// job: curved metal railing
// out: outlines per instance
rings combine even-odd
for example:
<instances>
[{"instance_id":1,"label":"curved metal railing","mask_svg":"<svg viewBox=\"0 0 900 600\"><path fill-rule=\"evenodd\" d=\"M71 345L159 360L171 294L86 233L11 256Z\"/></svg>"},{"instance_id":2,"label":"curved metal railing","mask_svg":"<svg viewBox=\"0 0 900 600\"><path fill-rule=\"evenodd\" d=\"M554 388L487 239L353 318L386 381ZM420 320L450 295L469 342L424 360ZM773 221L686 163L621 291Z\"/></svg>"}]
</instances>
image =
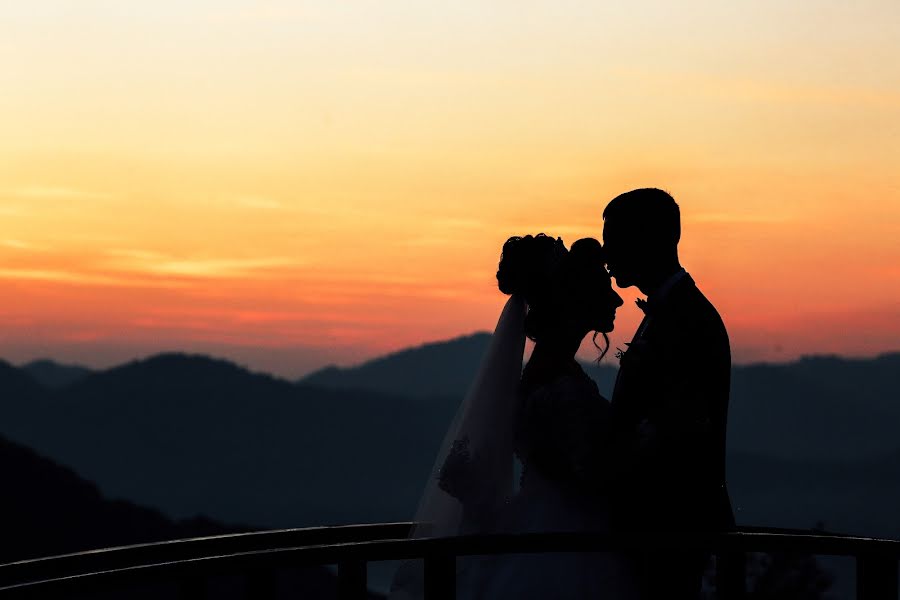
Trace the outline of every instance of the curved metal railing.
<instances>
[{"instance_id":1,"label":"curved metal railing","mask_svg":"<svg viewBox=\"0 0 900 600\"><path fill-rule=\"evenodd\" d=\"M717 557L716 585L718 598L741 598L745 592L744 555L748 552L778 552L856 557L858 599L898 599L898 561L900 557L900 541L782 530L747 530L718 534L649 533L611 534L580 532L525 534L498 534L441 538L405 539L412 523L379 524L260 532L131 546L0 565L0 597L60 598L70 593L107 590L162 580L181 582L182 598L205 598L203 580L224 573L245 573L251 578L273 573L275 569L338 564L338 594L341 599L359 599L367 597L367 563L375 561L423 558L426 598L443 600L455 597L456 558L460 556L522 553L675 550L705 550ZM260 585L248 587L248 597L263 600L272 586Z\"/></svg>"}]
</instances>

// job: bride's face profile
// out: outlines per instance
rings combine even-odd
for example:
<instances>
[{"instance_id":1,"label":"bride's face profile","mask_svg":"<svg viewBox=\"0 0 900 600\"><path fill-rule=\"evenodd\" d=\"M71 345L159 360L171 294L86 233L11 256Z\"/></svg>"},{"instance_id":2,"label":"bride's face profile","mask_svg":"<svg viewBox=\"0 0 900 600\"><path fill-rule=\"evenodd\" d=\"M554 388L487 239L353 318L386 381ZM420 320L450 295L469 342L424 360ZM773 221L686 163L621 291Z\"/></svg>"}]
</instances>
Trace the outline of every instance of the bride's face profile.
<instances>
[{"instance_id":1,"label":"bride's face profile","mask_svg":"<svg viewBox=\"0 0 900 600\"><path fill-rule=\"evenodd\" d=\"M583 280L584 285L580 292L578 301L587 327L589 331L597 331L603 333L611 332L614 328L616 309L624 304L620 295L613 289L609 273L600 265L596 270Z\"/></svg>"},{"instance_id":2,"label":"bride's face profile","mask_svg":"<svg viewBox=\"0 0 900 600\"><path fill-rule=\"evenodd\" d=\"M569 298L566 309L570 318L574 316L580 329L606 333L613 331L616 309L623 304L622 298L613 290L610 274L604 266L607 257L604 249L598 240L591 238L582 238L573 243L569 255L570 264L566 270L566 275Z\"/></svg>"},{"instance_id":3,"label":"bride's face profile","mask_svg":"<svg viewBox=\"0 0 900 600\"><path fill-rule=\"evenodd\" d=\"M613 289L609 273L601 267L602 273L597 276L595 297L599 300L593 304L594 321L592 324L592 330L604 333L611 332L614 328L614 321L617 308L623 305L623 301L620 295Z\"/></svg>"}]
</instances>

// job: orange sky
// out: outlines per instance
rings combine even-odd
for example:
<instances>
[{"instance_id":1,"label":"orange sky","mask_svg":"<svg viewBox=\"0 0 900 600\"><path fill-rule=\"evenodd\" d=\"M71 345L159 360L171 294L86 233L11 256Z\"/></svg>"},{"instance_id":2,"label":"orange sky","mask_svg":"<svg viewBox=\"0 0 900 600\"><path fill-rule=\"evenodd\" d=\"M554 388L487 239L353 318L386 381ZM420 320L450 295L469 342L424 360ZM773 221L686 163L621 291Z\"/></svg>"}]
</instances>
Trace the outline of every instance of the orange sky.
<instances>
[{"instance_id":1,"label":"orange sky","mask_svg":"<svg viewBox=\"0 0 900 600\"><path fill-rule=\"evenodd\" d=\"M831 1L742 3L638 1L617 9L576 2L374 2L131 2L48 0L0 9L0 354L15 363L42 355L102 366L165 349L188 349L230 357L257 368L293 376L328 362L350 363L392 349L490 328L503 301L493 282L499 249L506 236L543 231L569 240L599 234L604 203L623 190L650 185L669 189L683 208L682 260L723 314L739 361L785 359L812 352L867 354L900 349L900 53L900 5L890 0L851 6ZM614 345L630 338L639 317L630 302L620 311Z\"/></svg>"}]
</instances>

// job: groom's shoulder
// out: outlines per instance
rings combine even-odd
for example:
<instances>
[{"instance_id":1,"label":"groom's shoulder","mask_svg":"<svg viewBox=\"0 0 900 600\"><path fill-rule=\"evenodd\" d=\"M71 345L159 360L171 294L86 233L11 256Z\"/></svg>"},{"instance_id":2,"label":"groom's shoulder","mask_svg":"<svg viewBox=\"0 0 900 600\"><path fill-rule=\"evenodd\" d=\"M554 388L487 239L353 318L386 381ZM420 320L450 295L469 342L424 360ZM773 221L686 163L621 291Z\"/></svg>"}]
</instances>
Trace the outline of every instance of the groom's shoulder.
<instances>
[{"instance_id":1,"label":"groom's shoulder","mask_svg":"<svg viewBox=\"0 0 900 600\"><path fill-rule=\"evenodd\" d=\"M692 278L683 285L679 286L678 293L673 295L673 307L678 314L678 320L686 326L696 329L698 327L710 334L728 336L722 317L714 305L701 290Z\"/></svg>"}]
</instances>

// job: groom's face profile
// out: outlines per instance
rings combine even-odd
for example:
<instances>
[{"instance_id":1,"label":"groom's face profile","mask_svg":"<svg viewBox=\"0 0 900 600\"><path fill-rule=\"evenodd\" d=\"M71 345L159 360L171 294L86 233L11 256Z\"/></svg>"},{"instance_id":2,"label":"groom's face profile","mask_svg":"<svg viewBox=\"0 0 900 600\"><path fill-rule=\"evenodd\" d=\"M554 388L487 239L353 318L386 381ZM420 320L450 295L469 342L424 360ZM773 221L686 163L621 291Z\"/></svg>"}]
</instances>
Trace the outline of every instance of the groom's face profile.
<instances>
[{"instance_id":1,"label":"groom's face profile","mask_svg":"<svg viewBox=\"0 0 900 600\"><path fill-rule=\"evenodd\" d=\"M681 233L680 210L674 199L669 193L657 188L640 188L621 194L608 203L603 212L603 243L607 256L607 265L618 286L622 288L636 286L646 293L650 293L643 288L651 284L662 275L669 275L679 268L677 248Z\"/></svg>"},{"instance_id":2,"label":"groom's face profile","mask_svg":"<svg viewBox=\"0 0 900 600\"><path fill-rule=\"evenodd\" d=\"M615 221L605 220L603 230L603 245L607 259L607 267L611 275L615 280L618 287L626 288L637 284L636 278L639 270L637 249L629 248L632 238L621 224Z\"/></svg>"}]
</instances>

